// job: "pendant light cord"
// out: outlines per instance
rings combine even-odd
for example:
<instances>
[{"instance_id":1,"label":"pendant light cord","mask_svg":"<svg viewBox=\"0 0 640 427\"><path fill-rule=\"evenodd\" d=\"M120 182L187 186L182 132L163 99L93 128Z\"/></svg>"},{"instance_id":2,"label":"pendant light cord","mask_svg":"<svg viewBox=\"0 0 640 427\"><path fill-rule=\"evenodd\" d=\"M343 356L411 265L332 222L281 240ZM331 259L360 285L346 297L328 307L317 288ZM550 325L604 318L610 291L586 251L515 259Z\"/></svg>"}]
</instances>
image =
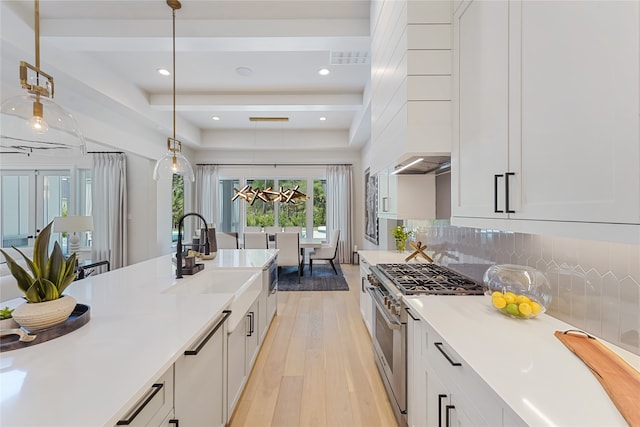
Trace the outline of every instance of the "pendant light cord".
<instances>
[{"instance_id":1,"label":"pendant light cord","mask_svg":"<svg viewBox=\"0 0 640 427\"><path fill-rule=\"evenodd\" d=\"M39 33L40 33L39 29L40 25L39 0L34 0L34 13L35 45L35 64L36 68L40 69L40 52Z\"/></svg>"},{"instance_id":2,"label":"pendant light cord","mask_svg":"<svg viewBox=\"0 0 640 427\"><path fill-rule=\"evenodd\" d=\"M172 7L173 25L173 37L172 35L173 43L173 138L175 142L176 136L176 71L176 63L175 56L176 58L175 35L176 31L175 27L176 9Z\"/></svg>"}]
</instances>

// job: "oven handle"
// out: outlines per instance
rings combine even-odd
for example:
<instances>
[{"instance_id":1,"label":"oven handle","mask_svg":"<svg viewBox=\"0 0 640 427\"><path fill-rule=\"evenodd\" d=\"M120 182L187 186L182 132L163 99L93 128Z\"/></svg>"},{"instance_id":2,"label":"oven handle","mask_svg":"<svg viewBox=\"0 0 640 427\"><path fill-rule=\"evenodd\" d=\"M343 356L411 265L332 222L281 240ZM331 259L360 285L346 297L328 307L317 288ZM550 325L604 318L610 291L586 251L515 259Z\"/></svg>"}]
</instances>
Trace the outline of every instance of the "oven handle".
<instances>
[{"instance_id":1,"label":"oven handle","mask_svg":"<svg viewBox=\"0 0 640 427\"><path fill-rule=\"evenodd\" d=\"M373 301L381 315L386 324L389 329L400 330L402 326L401 322L394 321L389 318L384 307L380 303L377 298L375 294L376 288L367 288L367 291L371 294Z\"/></svg>"}]
</instances>

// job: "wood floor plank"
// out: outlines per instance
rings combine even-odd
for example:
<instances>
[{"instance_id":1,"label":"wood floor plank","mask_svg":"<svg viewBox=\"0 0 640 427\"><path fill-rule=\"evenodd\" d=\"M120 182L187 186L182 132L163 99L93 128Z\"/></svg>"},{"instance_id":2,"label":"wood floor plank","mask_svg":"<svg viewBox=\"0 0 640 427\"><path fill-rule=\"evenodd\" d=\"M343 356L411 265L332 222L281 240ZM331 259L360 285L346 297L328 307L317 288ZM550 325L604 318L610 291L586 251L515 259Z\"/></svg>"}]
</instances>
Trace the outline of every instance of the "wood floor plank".
<instances>
[{"instance_id":1,"label":"wood floor plank","mask_svg":"<svg viewBox=\"0 0 640 427\"><path fill-rule=\"evenodd\" d=\"M360 279L358 266L341 265L350 291L318 292L279 292L278 297L278 313L271 326L229 427L295 426L312 427L397 427L383 384L376 369L370 338L359 312Z\"/></svg>"}]
</instances>

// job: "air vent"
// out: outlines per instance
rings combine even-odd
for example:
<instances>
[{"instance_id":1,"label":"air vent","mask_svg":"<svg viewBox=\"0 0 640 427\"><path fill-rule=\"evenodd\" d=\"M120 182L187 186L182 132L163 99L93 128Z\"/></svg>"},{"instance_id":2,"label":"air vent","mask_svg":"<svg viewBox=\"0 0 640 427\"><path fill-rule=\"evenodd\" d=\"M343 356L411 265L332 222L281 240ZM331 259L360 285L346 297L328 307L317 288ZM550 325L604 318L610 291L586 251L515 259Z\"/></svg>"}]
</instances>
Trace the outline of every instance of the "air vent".
<instances>
[{"instance_id":1,"label":"air vent","mask_svg":"<svg viewBox=\"0 0 640 427\"><path fill-rule=\"evenodd\" d=\"M285 122L289 121L289 117L251 117L248 119L252 122Z\"/></svg>"},{"instance_id":2,"label":"air vent","mask_svg":"<svg viewBox=\"0 0 640 427\"><path fill-rule=\"evenodd\" d=\"M370 56L368 51L357 51L339 52L331 51L331 65L336 65L367 64L370 62Z\"/></svg>"}]
</instances>

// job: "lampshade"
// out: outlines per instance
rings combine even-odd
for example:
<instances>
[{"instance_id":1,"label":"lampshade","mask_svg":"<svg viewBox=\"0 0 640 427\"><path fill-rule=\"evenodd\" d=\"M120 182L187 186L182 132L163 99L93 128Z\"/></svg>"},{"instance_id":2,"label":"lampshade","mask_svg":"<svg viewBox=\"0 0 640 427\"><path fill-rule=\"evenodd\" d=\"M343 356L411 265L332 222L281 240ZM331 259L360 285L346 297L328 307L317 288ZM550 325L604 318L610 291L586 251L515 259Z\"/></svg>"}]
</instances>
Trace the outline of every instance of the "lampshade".
<instances>
[{"instance_id":1,"label":"lampshade","mask_svg":"<svg viewBox=\"0 0 640 427\"><path fill-rule=\"evenodd\" d=\"M53 232L61 233L64 232L76 232L93 231L93 216L60 216L54 218L54 223Z\"/></svg>"},{"instance_id":2,"label":"lampshade","mask_svg":"<svg viewBox=\"0 0 640 427\"><path fill-rule=\"evenodd\" d=\"M1 115L0 124L2 131L0 138L0 153L18 153L55 156L86 155L86 144L75 119L71 114L49 98L26 92L25 94L9 98L3 102L0 108ZM39 115L34 115L34 111L40 111Z\"/></svg>"}]
</instances>

